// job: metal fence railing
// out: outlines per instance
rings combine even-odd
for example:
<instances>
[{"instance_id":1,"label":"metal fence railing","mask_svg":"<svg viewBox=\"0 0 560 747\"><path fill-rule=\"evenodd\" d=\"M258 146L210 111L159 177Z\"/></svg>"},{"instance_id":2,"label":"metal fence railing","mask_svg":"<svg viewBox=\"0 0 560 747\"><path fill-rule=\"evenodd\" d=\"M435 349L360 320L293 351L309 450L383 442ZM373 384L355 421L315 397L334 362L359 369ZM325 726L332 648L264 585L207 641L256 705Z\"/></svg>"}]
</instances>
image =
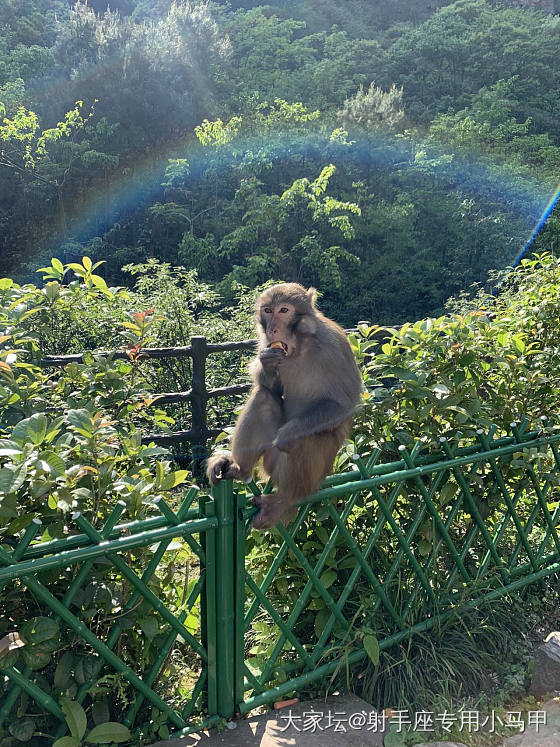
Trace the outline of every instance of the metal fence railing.
<instances>
[{"instance_id":1,"label":"metal fence railing","mask_svg":"<svg viewBox=\"0 0 560 747\"><path fill-rule=\"evenodd\" d=\"M154 442L164 446L181 445L188 445L194 475L200 474L202 462L208 457L208 442L223 432L223 427L208 427L208 402L222 398L229 399L247 393L250 389L251 385L241 369L239 373L244 382L226 386L216 387L209 387L207 361L210 356L234 352L254 352L257 343L256 339L231 342L211 343L203 336L192 336L190 346L159 348L143 347L137 360L142 361L191 358L191 372L190 381L180 382L184 386L190 386L182 391L170 392L153 392L153 404L160 406L179 404L188 405L190 412L190 428L175 430L169 433L145 433L143 439L145 443ZM84 352L75 354L44 356L41 361L42 367L61 367L73 362L83 362ZM128 359L130 355L125 351L119 350L99 351L96 355L111 355L115 358ZM346 332L355 332L354 328Z\"/></svg>"},{"instance_id":2,"label":"metal fence railing","mask_svg":"<svg viewBox=\"0 0 560 747\"><path fill-rule=\"evenodd\" d=\"M201 463L207 456L208 441L221 433L223 429L208 427L208 401L222 397L231 397L249 392L250 384L245 383L215 388L208 388L207 362L208 356L234 351L254 351L257 340L248 340L235 342L209 343L204 336L192 336L190 346L163 348L143 348L138 360L143 361L158 359L179 359L187 357L192 361L190 388L183 391L171 392L154 392L154 403L158 406L180 403L189 405L191 418L191 427L186 430L177 430L171 433L154 433L144 434L143 442L153 442L167 446L178 444L188 444L190 448L194 474L199 473ZM83 362L83 353L55 356L44 356L41 361L42 367L61 367L73 362ZM121 349L95 353L99 355L111 355L116 358L128 359L129 355Z\"/></svg>"},{"instance_id":3,"label":"metal fence railing","mask_svg":"<svg viewBox=\"0 0 560 747\"><path fill-rule=\"evenodd\" d=\"M192 486L176 511L159 500L156 514L145 520L118 524L126 507L119 502L100 529L78 514L72 518L72 534L66 540L36 541L41 526L34 521L11 551L0 547L0 589L16 584L30 592L61 630L60 647L53 647L54 664L72 646L96 664L75 693L77 701L86 702L94 678L118 675L126 685L129 704L122 722L136 729L159 714L174 732L183 733L274 701L335 672L344 655L351 665L368 656L356 633L366 630L377 638L381 652L403 639L425 631L464 608L492 600L560 572L560 434L553 428L543 433L523 421L502 439L480 431L476 442L461 448L442 438L440 453L422 454L420 443L410 451L402 447L399 462L379 463L380 452L354 457L354 469L328 477L322 490L302 502L297 518L289 528L279 526L275 532L250 534L251 496L261 494L258 485L225 482L208 494ZM75 615L73 605L91 581L117 570L130 587L122 612L110 626L86 625ZM58 734L64 734L66 723L56 695L43 689L30 668L0 659L0 670L12 683L0 707L0 725L10 716L22 691L58 723ZM189 548L198 570L187 591L173 600L157 594L163 555ZM127 615L145 632L145 655L132 662L123 633L131 626ZM166 675L168 664L176 655L189 665L186 684ZM157 646L141 625L146 618L157 620ZM349 640L354 646L341 652Z\"/></svg>"}]
</instances>

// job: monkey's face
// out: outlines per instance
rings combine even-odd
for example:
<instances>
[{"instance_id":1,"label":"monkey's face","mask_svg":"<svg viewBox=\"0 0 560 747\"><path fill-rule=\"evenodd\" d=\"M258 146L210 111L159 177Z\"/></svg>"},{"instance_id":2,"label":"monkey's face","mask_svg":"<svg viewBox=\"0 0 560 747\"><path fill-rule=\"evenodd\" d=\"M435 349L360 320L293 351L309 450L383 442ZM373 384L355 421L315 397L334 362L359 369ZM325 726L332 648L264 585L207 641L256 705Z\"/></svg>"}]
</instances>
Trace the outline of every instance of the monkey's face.
<instances>
[{"instance_id":1,"label":"monkey's face","mask_svg":"<svg viewBox=\"0 0 560 747\"><path fill-rule=\"evenodd\" d=\"M267 344L281 343L285 353L288 355L294 352L296 341L295 329L298 321L296 310L293 304L286 302L281 302L277 304L265 304L261 306L260 321L266 337Z\"/></svg>"}]
</instances>

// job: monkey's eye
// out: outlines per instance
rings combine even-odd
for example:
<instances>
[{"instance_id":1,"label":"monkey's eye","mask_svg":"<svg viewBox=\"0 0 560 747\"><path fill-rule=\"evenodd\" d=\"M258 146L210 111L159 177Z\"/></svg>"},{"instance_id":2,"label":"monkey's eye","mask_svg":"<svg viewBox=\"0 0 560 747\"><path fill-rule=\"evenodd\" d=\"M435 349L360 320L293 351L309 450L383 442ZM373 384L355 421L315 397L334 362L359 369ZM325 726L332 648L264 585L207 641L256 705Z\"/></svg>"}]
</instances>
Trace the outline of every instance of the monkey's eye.
<instances>
[{"instance_id":1,"label":"monkey's eye","mask_svg":"<svg viewBox=\"0 0 560 747\"><path fill-rule=\"evenodd\" d=\"M273 312L272 308L268 307L265 307L264 309L264 313L269 314L273 313Z\"/></svg>"},{"instance_id":2,"label":"monkey's eye","mask_svg":"<svg viewBox=\"0 0 560 747\"><path fill-rule=\"evenodd\" d=\"M289 309L286 307L281 307L280 309L280 313L284 314L289 312Z\"/></svg>"}]
</instances>

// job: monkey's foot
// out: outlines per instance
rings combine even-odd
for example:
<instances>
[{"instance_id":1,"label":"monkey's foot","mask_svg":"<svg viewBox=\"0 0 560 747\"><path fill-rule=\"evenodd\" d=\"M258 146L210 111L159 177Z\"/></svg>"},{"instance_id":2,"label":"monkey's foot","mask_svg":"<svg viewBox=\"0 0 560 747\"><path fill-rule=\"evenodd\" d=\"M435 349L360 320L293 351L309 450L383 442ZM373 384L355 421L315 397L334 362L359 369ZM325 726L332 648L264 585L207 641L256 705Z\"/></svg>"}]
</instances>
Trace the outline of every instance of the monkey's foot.
<instances>
[{"instance_id":1,"label":"monkey's foot","mask_svg":"<svg viewBox=\"0 0 560 747\"><path fill-rule=\"evenodd\" d=\"M224 454L219 454L209 458L207 465L207 477L212 485L217 485L221 479L234 479L240 477L241 470L238 464L234 461L230 455Z\"/></svg>"},{"instance_id":2,"label":"monkey's foot","mask_svg":"<svg viewBox=\"0 0 560 747\"><path fill-rule=\"evenodd\" d=\"M252 525L253 529L259 530L273 528L279 521L287 527L297 513L297 507L290 505L286 505L286 501L280 497L276 496L259 496L253 498L253 504L260 509L253 519Z\"/></svg>"}]
</instances>

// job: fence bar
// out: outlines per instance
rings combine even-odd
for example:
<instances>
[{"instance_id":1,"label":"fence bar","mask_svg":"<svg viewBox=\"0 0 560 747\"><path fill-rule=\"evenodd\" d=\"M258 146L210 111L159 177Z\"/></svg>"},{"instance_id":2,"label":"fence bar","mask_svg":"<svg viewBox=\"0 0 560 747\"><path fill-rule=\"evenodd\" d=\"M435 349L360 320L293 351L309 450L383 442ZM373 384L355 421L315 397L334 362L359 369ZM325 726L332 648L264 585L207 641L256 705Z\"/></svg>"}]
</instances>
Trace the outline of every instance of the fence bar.
<instances>
[{"instance_id":1,"label":"fence bar","mask_svg":"<svg viewBox=\"0 0 560 747\"><path fill-rule=\"evenodd\" d=\"M58 552L79 548L84 545L90 546L91 542L85 534L72 535L59 539L32 545L27 549L24 555L24 560L54 554ZM106 539L115 539L124 535L136 535L142 532L168 527L164 516L158 516L142 520L124 523L112 528ZM181 522L199 518L198 510L194 509L186 513L181 513L180 518Z\"/></svg>"},{"instance_id":2,"label":"fence bar","mask_svg":"<svg viewBox=\"0 0 560 747\"><path fill-rule=\"evenodd\" d=\"M208 713L213 714L218 714L218 694L217 641L218 635L216 622L217 586L216 541L216 531L210 531L201 534L202 544L206 559L206 582L201 593L201 640L207 651L207 667L208 674L206 691L207 697ZM205 517L216 522L216 502L209 497L203 496L201 504L201 511Z\"/></svg>"},{"instance_id":3,"label":"fence bar","mask_svg":"<svg viewBox=\"0 0 560 747\"><path fill-rule=\"evenodd\" d=\"M128 351L120 349L97 351L85 351L81 353L61 355L57 356L44 356L40 362L41 366L50 367L58 367L66 365L73 362L79 363L83 363L83 357L87 352L91 352L94 356L107 357L111 356L116 359L129 359L129 355ZM189 346L182 346L178 347L158 348L142 348L140 357L145 359L149 358L160 359L158 358L188 357L192 355L192 348Z\"/></svg>"},{"instance_id":4,"label":"fence bar","mask_svg":"<svg viewBox=\"0 0 560 747\"><path fill-rule=\"evenodd\" d=\"M236 533L234 538L236 555L235 556L235 628L234 632L235 638L234 642L235 656L235 684L234 701L236 705L243 700L244 692L244 681L245 663L244 659L245 647L245 569L246 547L246 530L241 508L245 505L246 500L244 496L240 496L239 491L235 491L235 529Z\"/></svg>"},{"instance_id":5,"label":"fence bar","mask_svg":"<svg viewBox=\"0 0 560 747\"><path fill-rule=\"evenodd\" d=\"M201 470L201 462L206 456L207 426L207 404L206 371L207 345L205 337L197 336L191 338L192 356L193 361L192 372L192 395L191 404L193 437L192 442L192 467L193 475L197 476Z\"/></svg>"},{"instance_id":6,"label":"fence bar","mask_svg":"<svg viewBox=\"0 0 560 747\"><path fill-rule=\"evenodd\" d=\"M235 551L235 528L236 518L234 514L233 481L224 479L212 492L216 505L216 515L218 522L216 533L216 615L217 637L217 678L218 714L225 718L230 718L235 712L235 651L234 647L235 635L235 613L236 609L234 581L236 576L234 567Z\"/></svg>"},{"instance_id":7,"label":"fence bar","mask_svg":"<svg viewBox=\"0 0 560 747\"><path fill-rule=\"evenodd\" d=\"M122 552L129 549L148 546L157 542L189 533L197 533L215 526L215 520L207 519L201 519L168 527L154 530L129 537L123 537L110 541L104 541L99 544L59 553L55 556L38 558L8 565L0 570L0 580L19 578L29 575L34 575L44 570L59 568L84 560L100 557L110 552Z\"/></svg>"}]
</instances>

